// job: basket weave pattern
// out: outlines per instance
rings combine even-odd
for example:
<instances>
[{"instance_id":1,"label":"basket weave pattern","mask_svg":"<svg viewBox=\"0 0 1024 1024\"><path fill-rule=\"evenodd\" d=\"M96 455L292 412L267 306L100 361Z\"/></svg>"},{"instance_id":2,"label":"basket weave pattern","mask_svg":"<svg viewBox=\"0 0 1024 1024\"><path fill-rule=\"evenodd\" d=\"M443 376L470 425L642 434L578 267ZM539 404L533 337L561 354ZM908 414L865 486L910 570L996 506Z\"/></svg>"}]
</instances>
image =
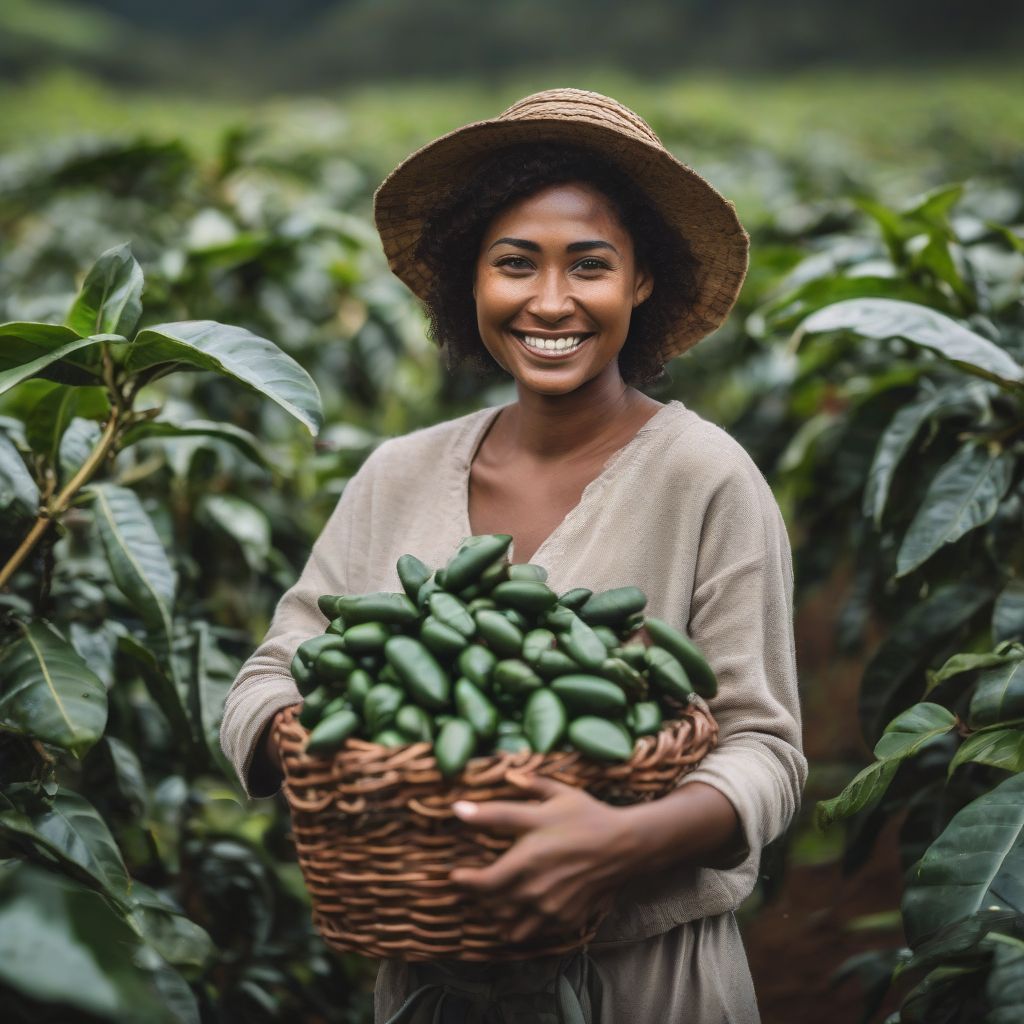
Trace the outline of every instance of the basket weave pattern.
<instances>
[{"instance_id":1,"label":"basket weave pattern","mask_svg":"<svg viewBox=\"0 0 1024 1024\"><path fill-rule=\"evenodd\" d=\"M548 934L516 947L503 938L492 915L447 878L454 866L479 867L496 860L515 840L475 831L452 813L454 801L522 800L523 792L504 779L509 768L534 772L583 789L610 804L632 804L663 796L717 744L718 728L711 715L695 705L684 708L655 736L641 737L630 762L602 765L576 752L532 753L528 751L473 758L452 783L441 778L428 742L390 748L353 738L331 756L315 757L303 753L308 733L298 721L298 705L280 711L273 726L285 773L284 792L290 808L293 836L304 880L313 900L313 922L326 943L336 949L376 957L412 960L490 960L559 955L586 944L595 936L603 915L596 915L578 935Z\"/></svg>"}]
</instances>

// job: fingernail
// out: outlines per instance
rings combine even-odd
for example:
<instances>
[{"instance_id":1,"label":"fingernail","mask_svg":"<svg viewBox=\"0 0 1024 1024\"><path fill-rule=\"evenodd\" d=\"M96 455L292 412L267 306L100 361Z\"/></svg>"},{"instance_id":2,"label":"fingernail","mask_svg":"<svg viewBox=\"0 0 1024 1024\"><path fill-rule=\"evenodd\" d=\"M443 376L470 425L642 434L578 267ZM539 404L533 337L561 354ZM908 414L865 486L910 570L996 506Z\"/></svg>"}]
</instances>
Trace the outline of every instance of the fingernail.
<instances>
[{"instance_id":1,"label":"fingernail","mask_svg":"<svg viewBox=\"0 0 1024 1024\"><path fill-rule=\"evenodd\" d=\"M476 815L478 809L475 803L467 801L456 801L452 806L454 813L461 818L470 818Z\"/></svg>"}]
</instances>

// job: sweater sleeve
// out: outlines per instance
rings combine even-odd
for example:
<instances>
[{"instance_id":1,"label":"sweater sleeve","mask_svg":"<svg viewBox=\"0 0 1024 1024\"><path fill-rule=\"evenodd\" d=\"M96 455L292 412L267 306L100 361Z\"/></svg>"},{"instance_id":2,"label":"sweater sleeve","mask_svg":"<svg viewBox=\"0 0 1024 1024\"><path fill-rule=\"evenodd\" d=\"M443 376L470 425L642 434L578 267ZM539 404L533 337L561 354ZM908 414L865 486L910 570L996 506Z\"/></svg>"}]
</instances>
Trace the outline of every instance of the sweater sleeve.
<instances>
[{"instance_id":1,"label":"sweater sleeve","mask_svg":"<svg viewBox=\"0 0 1024 1024\"><path fill-rule=\"evenodd\" d=\"M793 625L793 581L791 552L782 516L766 482L752 463L721 486L710 503L703 524L687 632L706 655L719 681L719 691L707 704L719 725L719 744L679 785L703 782L716 788L730 800L738 815L744 839L717 868L728 876L737 867L736 883L755 877L762 847L783 832L798 809L808 769L802 746Z\"/></svg>"},{"instance_id":2,"label":"sweater sleeve","mask_svg":"<svg viewBox=\"0 0 1024 1024\"><path fill-rule=\"evenodd\" d=\"M279 710L303 701L291 675L290 663L299 644L324 630L328 622L317 606L317 598L326 593L346 593L354 538L362 507L369 491L369 460L347 484L339 501L313 546L311 553L297 581L279 600L268 631L260 645L242 666L226 697L220 733L221 747L234 768L247 797L266 797L280 791L264 784L252 772L256 745L265 727Z\"/></svg>"}]
</instances>

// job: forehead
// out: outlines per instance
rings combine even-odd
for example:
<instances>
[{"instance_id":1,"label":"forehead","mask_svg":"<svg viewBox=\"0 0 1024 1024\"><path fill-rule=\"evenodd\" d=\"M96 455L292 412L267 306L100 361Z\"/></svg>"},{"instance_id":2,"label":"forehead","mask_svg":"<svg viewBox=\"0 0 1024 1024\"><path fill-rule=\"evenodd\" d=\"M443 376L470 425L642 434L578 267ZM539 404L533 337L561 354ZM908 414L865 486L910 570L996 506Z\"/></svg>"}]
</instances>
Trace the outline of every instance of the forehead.
<instances>
[{"instance_id":1,"label":"forehead","mask_svg":"<svg viewBox=\"0 0 1024 1024\"><path fill-rule=\"evenodd\" d=\"M583 181L546 186L527 196L515 200L498 212L485 229L485 239L516 233L516 237L529 237L529 233L558 232L581 233L589 238L603 238L615 241L629 241L629 236L610 200L594 186Z\"/></svg>"}]
</instances>

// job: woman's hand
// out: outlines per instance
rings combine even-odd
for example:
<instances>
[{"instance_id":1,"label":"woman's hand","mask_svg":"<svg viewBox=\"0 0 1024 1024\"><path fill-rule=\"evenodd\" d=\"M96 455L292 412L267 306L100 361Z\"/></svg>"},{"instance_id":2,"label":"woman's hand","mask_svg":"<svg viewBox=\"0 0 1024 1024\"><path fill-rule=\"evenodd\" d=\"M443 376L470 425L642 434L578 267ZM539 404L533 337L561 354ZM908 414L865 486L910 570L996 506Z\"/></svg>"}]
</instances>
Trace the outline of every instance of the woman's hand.
<instances>
[{"instance_id":1,"label":"woman's hand","mask_svg":"<svg viewBox=\"0 0 1024 1024\"><path fill-rule=\"evenodd\" d=\"M599 910L609 908L617 890L632 872L633 841L621 808L609 806L577 788L540 776L530 776L511 769L505 777L523 790L541 798L542 802L493 801L480 803L456 802L453 810L465 822L490 833L518 836L518 841L495 862L483 868L459 868L451 871L450 880L475 892L481 900L506 927L506 934L510 942L522 942L542 931L570 932L580 928Z\"/></svg>"}]
</instances>

